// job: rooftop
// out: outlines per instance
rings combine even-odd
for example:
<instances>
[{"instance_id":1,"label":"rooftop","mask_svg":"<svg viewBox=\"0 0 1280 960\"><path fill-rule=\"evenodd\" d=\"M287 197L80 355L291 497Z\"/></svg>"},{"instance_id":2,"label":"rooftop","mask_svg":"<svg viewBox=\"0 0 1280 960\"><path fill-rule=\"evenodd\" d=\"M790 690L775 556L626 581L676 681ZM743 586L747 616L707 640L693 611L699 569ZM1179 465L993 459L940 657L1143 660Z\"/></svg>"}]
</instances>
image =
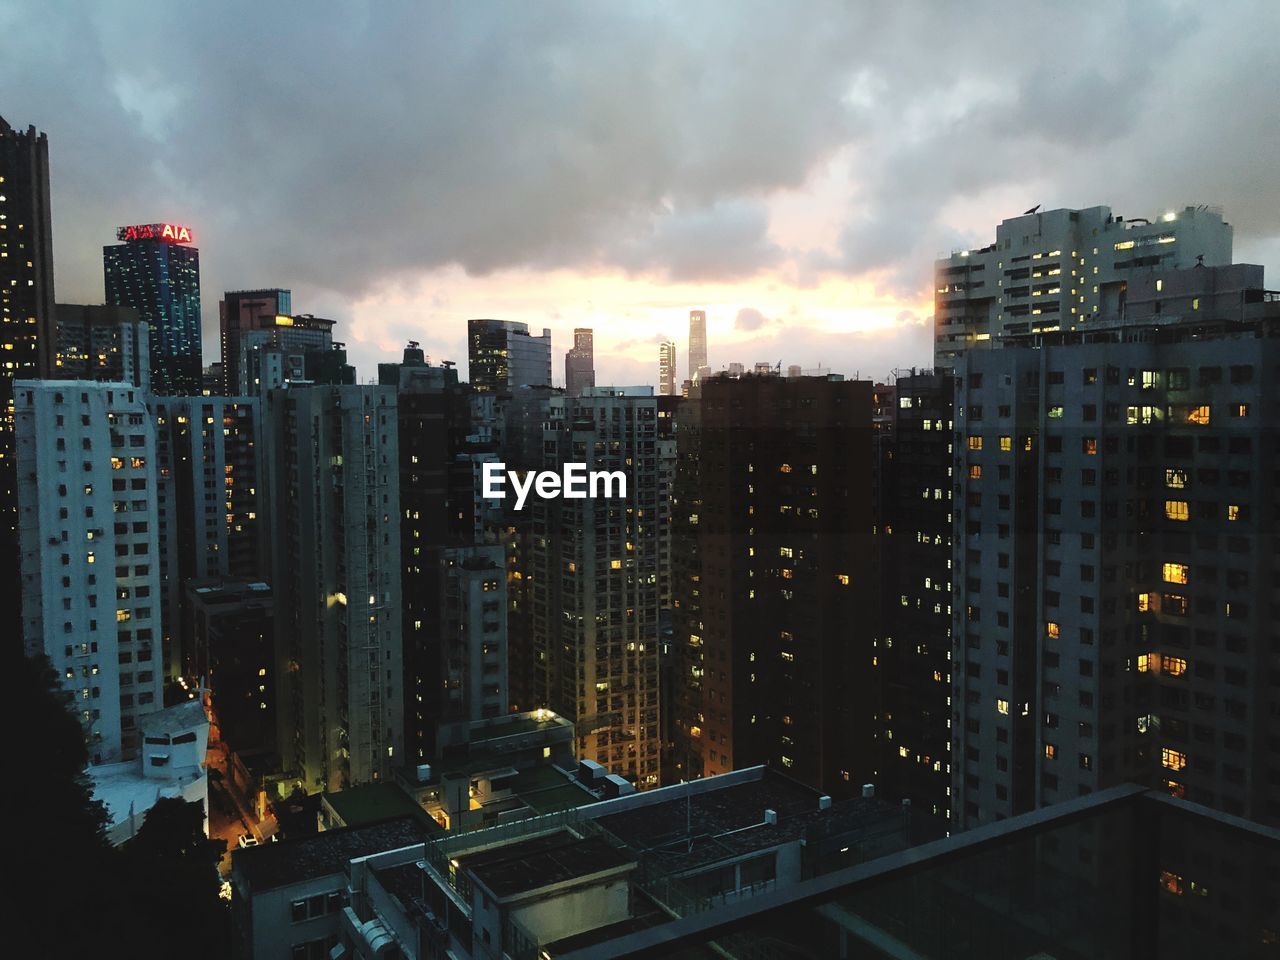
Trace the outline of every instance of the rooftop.
<instances>
[{"instance_id":1,"label":"rooftop","mask_svg":"<svg viewBox=\"0 0 1280 960\"><path fill-rule=\"evenodd\" d=\"M503 898L569 881L586 877L632 863L629 857L599 837L580 838L567 829L517 842L496 846L471 854L460 854L454 858L459 869L467 870L496 897Z\"/></svg>"},{"instance_id":2,"label":"rooftop","mask_svg":"<svg viewBox=\"0 0 1280 960\"><path fill-rule=\"evenodd\" d=\"M171 735L185 732L208 723L203 703L198 699L186 701L147 715L139 721L145 736Z\"/></svg>"},{"instance_id":3,"label":"rooftop","mask_svg":"<svg viewBox=\"0 0 1280 960\"><path fill-rule=\"evenodd\" d=\"M639 800L621 812L596 818L595 823L639 853L661 853L668 868L674 872L789 842L801 837L816 821L832 816L833 810L819 810L819 792L767 768L758 771L760 776L710 790L697 788L698 783L671 787L652 793L635 795ZM884 809L881 801L846 801L840 805L841 812L853 806L869 815ZM777 824L765 824L765 809L776 811ZM664 794L670 797L657 802L640 802Z\"/></svg>"},{"instance_id":4,"label":"rooftop","mask_svg":"<svg viewBox=\"0 0 1280 960\"><path fill-rule=\"evenodd\" d=\"M401 817L368 825L328 831L310 836L233 851L233 872L243 879L254 892L300 883L313 879L343 872L347 863L353 859L422 842L427 838L427 828L414 817Z\"/></svg>"},{"instance_id":5,"label":"rooftop","mask_svg":"<svg viewBox=\"0 0 1280 960\"><path fill-rule=\"evenodd\" d=\"M388 782L361 785L323 795L323 802L328 804L347 827L358 827L397 817L415 817L432 833L443 832L425 811L396 784Z\"/></svg>"}]
</instances>

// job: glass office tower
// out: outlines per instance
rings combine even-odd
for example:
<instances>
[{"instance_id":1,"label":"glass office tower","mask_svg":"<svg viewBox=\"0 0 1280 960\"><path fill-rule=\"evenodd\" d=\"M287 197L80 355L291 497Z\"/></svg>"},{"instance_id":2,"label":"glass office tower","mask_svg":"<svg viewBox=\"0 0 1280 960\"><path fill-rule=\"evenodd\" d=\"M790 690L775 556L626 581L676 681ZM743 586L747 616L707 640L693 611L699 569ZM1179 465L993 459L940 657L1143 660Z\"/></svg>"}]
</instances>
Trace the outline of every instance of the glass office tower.
<instances>
[{"instance_id":1,"label":"glass office tower","mask_svg":"<svg viewBox=\"0 0 1280 960\"><path fill-rule=\"evenodd\" d=\"M198 395L203 391L202 350L198 249L191 245L190 228L170 224L153 224L122 227L117 231L118 244L104 247L105 300L109 305L133 307L151 328L150 343L153 393L164 395Z\"/></svg>"}]
</instances>

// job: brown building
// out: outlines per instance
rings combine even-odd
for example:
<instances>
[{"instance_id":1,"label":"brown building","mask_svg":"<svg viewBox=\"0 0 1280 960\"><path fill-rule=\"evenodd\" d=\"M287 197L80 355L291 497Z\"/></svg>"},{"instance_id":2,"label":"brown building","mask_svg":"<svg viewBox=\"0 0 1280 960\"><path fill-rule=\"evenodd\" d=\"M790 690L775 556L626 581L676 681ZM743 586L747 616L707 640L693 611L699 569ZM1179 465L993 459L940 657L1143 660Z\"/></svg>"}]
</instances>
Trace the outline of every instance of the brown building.
<instances>
[{"instance_id":1,"label":"brown building","mask_svg":"<svg viewBox=\"0 0 1280 960\"><path fill-rule=\"evenodd\" d=\"M683 697L699 707L680 724L691 745L691 774L708 776L760 763L776 765L790 775L834 795L847 795L873 779L876 713L873 645L878 606L875 582L871 442L872 384L833 378L754 376L737 379L716 376L704 382L687 438L682 425L675 553L684 556L675 584L677 634L673 644L690 659ZM692 536L693 550L679 545Z\"/></svg>"}]
</instances>

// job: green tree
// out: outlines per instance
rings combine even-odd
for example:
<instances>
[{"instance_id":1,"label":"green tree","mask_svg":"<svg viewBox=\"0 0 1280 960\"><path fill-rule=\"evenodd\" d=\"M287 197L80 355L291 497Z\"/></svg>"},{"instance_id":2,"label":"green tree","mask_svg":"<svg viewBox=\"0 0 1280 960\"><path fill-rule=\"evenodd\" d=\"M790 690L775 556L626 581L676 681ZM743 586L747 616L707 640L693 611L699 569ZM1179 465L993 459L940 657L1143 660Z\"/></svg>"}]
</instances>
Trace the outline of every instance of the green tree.
<instances>
[{"instance_id":1,"label":"green tree","mask_svg":"<svg viewBox=\"0 0 1280 960\"><path fill-rule=\"evenodd\" d=\"M140 939L138 952L150 956L174 956L180 945L183 956L221 958L230 954L230 920L226 903L219 898L221 882L216 868L225 848L224 841L208 839L204 833L204 812L200 804L176 798L160 799L148 812L138 834L122 848Z\"/></svg>"}]
</instances>

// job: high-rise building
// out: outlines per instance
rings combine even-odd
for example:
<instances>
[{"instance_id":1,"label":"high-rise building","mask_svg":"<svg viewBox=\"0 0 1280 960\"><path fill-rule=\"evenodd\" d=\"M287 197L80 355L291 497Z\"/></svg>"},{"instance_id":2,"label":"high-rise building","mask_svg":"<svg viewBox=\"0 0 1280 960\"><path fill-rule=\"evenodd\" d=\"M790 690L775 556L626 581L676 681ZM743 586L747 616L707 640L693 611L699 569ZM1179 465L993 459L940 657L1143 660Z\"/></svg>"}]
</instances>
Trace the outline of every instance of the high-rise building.
<instances>
[{"instance_id":1,"label":"high-rise building","mask_svg":"<svg viewBox=\"0 0 1280 960\"><path fill-rule=\"evenodd\" d=\"M682 720L695 752L691 775L709 775L767 762L832 795L849 795L874 780L877 713L874 647L878 602L874 572L870 382L769 377L712 378L701 383L700 411L696 451L682 442L682 464L696 460L698 500L681 502L675 529L697 539L697 569L685 569L674 585L687 635L676 635L676 646L692 656L700 703L690 696L697 713Z\"/></svg>"},{"instance_id":2,"label":"high-rise building","mask_svg":"<svg viewBox=\"0 0 1280 960\"><path fill-rule=\"evenodd\" d=\"M664 341L659 346L659 394L663 396L674 396L678 395L676 387L676 345L674 341Z\"/></svg>"},{"instance_id":3,"label":"high-rise building","mask_svg":"<svg viewBox=\"0 0 1280 960\"><path fill-rule=\"evenodd\" d=\"M398 389L401 544L406 743L410 763L432 762L440 758L440 745L450 737L443 729L507 713L508 704L505 550L495 537L486 543L485 509L478 500L478 464L496 458L492 443L478 436L471 423L471 392L452 366L429 366L418 344L410 342L401 364L380 364L379 380Z\"/></svg>"},{"instance_id":4,"label":"high-rise building","mask_svg":"<svg viewBox=\"0 0 1280 960\"><path fill-rule=\"evenodd\" d=\"M164 612L165 667L169 676L199 677L207 665L198 655L189 628L192 616L183 608L187 595L184 586L189 580L231 577L262 580L270 576L269 541L264 532L265 495L259 399L251 397L174 396L149 399L157 427L158 494L161 595Z\"/></svg>"},{"instance_id":5,"label":"high-rise building","mask_svg":"<svg viewBox=\"0 0 1280 960\"><path fill-rule=\"evenodd\" d=\"M17 482L14 441L13 384L15 380L50 376L55 335L52 240L47 136L30 127L25 131L15 130L0 116L0 564L9 569L16 569L19 550L17 527ZM19 629L21 597L15 577L5 577L0 592L0 621L13 633Z\"/></svg>"},{"instance_id":6,"label":"high-rise building","mask_svg":"<svg viewBox=\"0 0 1280 960\"><path fill-rule=\"evenodd\" d=\"M112 763L129 757L137 750L138 718L163 706L164 673L160 643L161 615L157 533L157 469L154 428L141 392L130 383L23 380L15 383L23 640L26 655L47 655L64 684L86 729L90 757L93 763Z\"/></svg>"},{"instance_id":7,"label":"high-rise building","mask_svg":"<svg viewBox=\"0 0 1280 960\"><path fill-rule=\"evenodd\" d=\"M574 347L566 353L565 364L565 375L566 393L570 396L578 396L583 389L595 386L593 332L592 328L574 328Z\"/></svg>"},{"instance_id":8,"label":"high-rise building","mask_svg":"<svg viewBox=\"0 0 1280 960\"><path fill-rule=\"evenodd\" d=\"M149 328L132 308L101 305L60 304L56 305L57 338L51 378L95 380L132 383L147 392L150 388Z\"/></svg>"},{"instance_id":9,"label":"high-rise building","mask_svg":"<svg viewBox=\"0 0 1280 960\"><path fill-rule=\"evenodd\" d=\"M1222 265L1231 263L1232 229L1217 209L1190 207L1152 219L1116 217L1108 206L1076 210L1062 209L1030 213L1003 221L997 228L995 242L985 247L955 253L935 262L935 367L950 369L967 350L1000 348L1006 339L1041 332L1086 330L1122 312L1129 281L1156 270Z\"/></svg>"},{"instance_id":10,"label":"high-rise building","mask_svg":"<svg viewBox=\"0 0 1280 960\"><path fill-rule=\"evenodd\" d=\"M119 244L104 246L105 302L110 305L134 308L150 328L151 373L153 392L162 395L200 395L203 389L202 342L200 303L199 251L193 244L190 228L172 224L148 224L121 227L116 231Z\"/></svg>"},{"instance_id":11,"label":"high-rise building","mask_svg":"<svg viewBox=\"0 0 1280 960\"><path fill-rule=\"evenodd\" d=\"M927 819L938 833L947 829L950 812L951 763L952 553L952 457L953 379L944 373L910 371L896 376L893 383L876 389L884 401L876 417L879 475L876 483L883 600L876 651L881 710L877 787L879 795L894 800L910 800L921 822Z\"/></svg>"},{"instance_id":12,"label":"high-rise building","mask_svg":"<svg viewBox=\"0 0 1280 960\"><path fill-rule=\"evenodd\" d=\"M275 749L277 717L276 674L272 593L268 584L260 580L229 577L188 580L184 585L186 596L183 606L189 621L183 632L191 637L197 676L205 678L217 716L220 737L239 753Z\"/></svg>"},{"instance_id":13,"label":"high-rise building","mask_svg":"<svg viewBox=\"0 0 1280 960\"><path fill-rule=\"evenodd\" d=\"M225 395L242 395L246 393L241 381L240 368L241 347L240 336L245 331L276 327L276 317L287 317L292 315L291 290L279 288L225 292L219 304L220 351L223 380L222 391Z\"/></svg>"},{"instance_id":14,"label":"high-rise building","mask_svg":"<svg viewBox=\"0 0 1280 960\"><path fill-rule=\"evenodd\" d=\"M708 369L708 358L706 324L706 315L704 310L691 310L689 316L688 357L688 379L696 381L704 372L704 368Z\"/></svg>"},{"instance_id":15,"label":"high-rise building","mask_svg":"<svg viewBox=\"0 0 1280 960\"><path fill-rule=\"evenodd\" d=\"M258 396L288 380L308 379L308 367L315 368L318 359L332 353L334 345L331 332L337 321L306 315L276 315L257 319L257 326L241 330L234 338L239 355L234 365L235 381L224 372L224 381L235 384L237 396ZM274 372L277 364L280 368L278 374Z\"/></svg>"},{"instance_id":16,"label":"high-rise building","mask_svg":"<svg viewBox=\"0 0 1280 960\"><path fill-rule=\"evenodd\" d=\"M474 391L508 393L524 387L551 386L551 331L545 328L540 336L531 335L527 323L489 319L470 319L468 323L468 354L470 383Z\"/></svg>"},{"instance_id":17,"label":"high-rise building","mask_svg":"<svg viewBox=\"0 0 1280 960\"><path fill-rule=\"evenodd\" d=\"M1280 821L1280 729L1276 626L1280 605L1275 491L1280 470L1275 370L1280 362L1280 294L1263 289L1261 267L1236 266L1151 274L1128 284L1128 310L1082 330L1047 333L1005 350L969 350L956 364L952 804L956 827L973 826L1126 781L1142 782L1226 812L1274 824Z\"/></svg>"},{"instance_id":18,"label":"high-rise building","mask_svg":"<svg viewBox=\"0 0 1280 960\"><path fill-rule=\"evenodd\" d=\"M380 780L404 762L400 518L396 391L391 386L293 385L269 394L266 416L270 449L269 506L271 521L279 729L277 743L285 770L309 792Z\"/></svg>"},{"instance_id":19,"label":"high-rise building","mask_svg":"<svg viewBox=\"0 0 1280 960\"><path fill-rule=\"evenodd\" d=\"M645 788L659 784L661 744L658 664L661 604L659 557L669 496L662 488L657 429L657 400L650 387L592 388L579 397L554 398L544 429L543 468L558 471L565 462L585 463L587 471L621 471L627 478L625 497L537 498L524 507L533 514L531 558L533 641L539 706L549 707L575 724L579 757L593 761Z\"/></svg>"},{"instance_id":20,"label":"high-rise building","mask_svg":"<svg viewBox=\"0 0 1280 960\"><path fill-rule=\"evenodd\" d=\"M25 132L14 129L0 116L0 228L0 304L4 308L0 318L0 342L5 354L0 366L0 377L9 382L23 377L50 376L54 348L56 342L48 143L47 135L30 126Z\"/></svg>"}]
</instances>

